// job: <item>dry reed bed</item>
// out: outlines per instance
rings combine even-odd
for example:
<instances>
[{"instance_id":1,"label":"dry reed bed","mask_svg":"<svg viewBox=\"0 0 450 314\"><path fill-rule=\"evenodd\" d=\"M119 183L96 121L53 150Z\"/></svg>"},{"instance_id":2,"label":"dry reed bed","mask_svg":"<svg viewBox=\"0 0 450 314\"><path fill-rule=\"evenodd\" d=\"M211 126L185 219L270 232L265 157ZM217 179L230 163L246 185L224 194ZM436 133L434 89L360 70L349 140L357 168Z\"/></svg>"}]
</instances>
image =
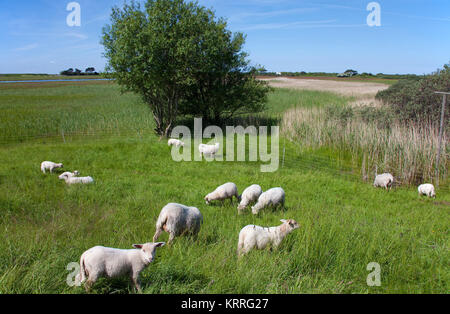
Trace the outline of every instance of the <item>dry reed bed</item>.
<instances>
[{"instance_id":1,"label":"dry reed bed","mask_svg":"<svg viewBox=\"0 0 450 314\"><path fill-rule=\"evenodd\" d=\"M323 108L297 108L287 111L283 116L281 132L289 139L312 148L328 147L339 150L351 152L353 161L361 167L361 174L364 179L372 179L377 166L379 173L390 171L401 184L416 184L425 182L434 182L436 175L436 159L438 148L438 142L439 128L433 126L405 125L396 121L386 128L373 123L363 121L361 117L355 116L347 120L331 119ZM440 167L440 180L446 180L448 173L449 157L446 148L447 139L444 135Z\"/></svg>"}]
</instances>

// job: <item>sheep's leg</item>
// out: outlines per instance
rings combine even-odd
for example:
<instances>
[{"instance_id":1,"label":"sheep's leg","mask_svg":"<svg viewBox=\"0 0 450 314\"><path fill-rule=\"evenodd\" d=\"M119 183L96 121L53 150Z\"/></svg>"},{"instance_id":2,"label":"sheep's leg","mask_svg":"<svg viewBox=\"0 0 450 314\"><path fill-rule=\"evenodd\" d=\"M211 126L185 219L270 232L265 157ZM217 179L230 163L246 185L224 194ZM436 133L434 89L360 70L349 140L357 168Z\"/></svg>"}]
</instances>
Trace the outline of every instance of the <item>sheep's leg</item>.
<instances>
[{"instance_id":1,"label":"sheep's leg","mask_svg":"<svg viewBox=\"0 0 450 314\"><path fill-rule=\"evenodd\" d=\"M136 290L140 293L142 292L141 281L140 283L139 277L139 273L134 273L132 276L132 280L135 286Z\"/></svg>"},{"instance_id":2,"label":"sheep's leg","mask_svg":"<svg viewBox=\"0 0 450 314\"><path fill-rule=\"evenodd\" d=\"M170 232L169 238L168 240L168 244L171 244L173 241L175 237L175 233L174 232Z\"/></svg>"},{"instance_id":3,"label":"sheep's leg","mask_svg":"<svg viewBox=\"0 0 450 314\"><path fill-rule=\"evenodd\" d=\"M153 237L153 242L157 242L157 241L163 230L158 228L155 233Z\"/></svg>"},{"instance_id":4,"label":"sheep's leg","mask_svg":"<svg viewBox=\"0 0 450 314\"><path fill-rule=\"evenodd\" d=\"M87 293L89 293L92 287L95 283L96 279L92 279L90 278L86 281L85 285L85 289Z\"/></svg>"}]
</instances>

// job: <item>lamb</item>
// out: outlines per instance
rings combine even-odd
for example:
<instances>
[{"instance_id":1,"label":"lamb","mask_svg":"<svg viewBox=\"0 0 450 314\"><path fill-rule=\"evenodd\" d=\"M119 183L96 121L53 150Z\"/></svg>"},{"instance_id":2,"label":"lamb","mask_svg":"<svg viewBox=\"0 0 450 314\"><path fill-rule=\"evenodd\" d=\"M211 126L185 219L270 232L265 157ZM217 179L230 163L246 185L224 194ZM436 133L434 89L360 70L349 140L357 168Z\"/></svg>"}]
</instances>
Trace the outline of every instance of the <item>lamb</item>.
<instances>
[{"instance_id":1,"label":"lamb","mask_svg":"<svg viewBox=\"0 0 450 314\"><path fill-rule=\"evenodd\" d=\"M258 201L258 199L263 192L261 187L259 185L255 184L250 186L245 189L240 197L241 200L239 205L237 208L239 213L241 213L243 209L244 209L250 204Z\"/></svg>"},{"instance_id":2,"label":"lamb","mask_svg":"<svg viewBox=\"0 0 450 314\"><path fill-rule=\"evenodd\" d=\"M53 171L53 169L59 168L63 168L63 164L61 163L56 163L49 161L45 161L41 163L41 170L45 175L46 171L46 170L50 170L50 173L54 172Z\"/></svg>"},{"instance_id":3,"label":"lamb","mask_svg":"<svg viewBox=\"0 0 450 314\"><path fill-rule=\"evenodd\" d=\"M181 147L180 146L184 147L185 145L185 143L177 139L169 139L168 142L168 146L172 146L173 145L177 147Z\"/></svg>"},{"instance_id":4,"label":"lamb","mask_svg":"<svg viewBox=\"0 0 450 314\"><path fill-rule=\"evenodd\" d=\"M58 179L65 180L66 184L70 185L73 184L89 184L94 182L93 178L89 176L85 177L76 177L76 176L78 173L78 171L77 171L73 173L68 172L64 173L58 177L60 178Z\"/></svg>"},{"instance_id":5,"label":"lamb","mask_svg":"<svg viewBox=\"0 0 450 314\"><path fill-rule=\"evenodd\" d=\"M282 225L275 227L264 228L264 227L253 225L248 225L242 229L239 234L238 250L237 251L239 257L246 254L251 250L256 247L258 249L263 249L270 245L276 248L280 245L285 236L292 232L294 230L299 228L300 226L296 221L291 219L287 220L281 219Z\"/></svg>"},{"instance_id":6,"label":"lamb","mask_svg":"<svg viewBox=\"0 0 450 314\"><path fill-rule=\"evenodd\" d=\"M164 242L156 243L133 244L134 249L125 250L100 246L96 246L86 251L81 255L80 262L80 271L76 276L75 281L78 286L87 279L85 286L86 291L89 292L90 289L100 277L114 278L124 275L130 276L137 290L141 293L141 284L139 278L140 273L154 260L155 256L156 248L164 246Z\"/></svg>"},{"instance_id":7,"label":"lamb","mask_svg":"<svg viewBox=\"0 0 450 314\"><path fill-rule=\"evenodd\" d=\"M257 214L258 214L261 209L272 206L272 207L276 208L280 206L284 207L285 201L285 194L284 190L280 187L276 188L273 188L268 190L260 195L257 202L253 207L252 205L252 213L256 215Z\"/></svg>"},{"instance_id":8,"label":"lamb","mask_svg":"<svg viewBox=\"0 0 450 314\"><path fill-rule=\"evenodd\" d=\"M233 182L228 182L218 187L212 192L205 196L204 200L206 201L206 204L209 204L211 201L218 200L224 201L226 199L230 199L231 203L234 195L240 202L240 198L236 184L232 183Z\"/></svg>"},{"instance_id":9,"label":"lamb","mask_svg":"<svg viewBox=\"0 0 450 314\"><path fill-rule=\"evenodd\" d=\"M418 191L419 195L425 195L429 197L436 197L435 190L434 186L431 184L423 184L418 187Z\"/></svg>"},{"instance_id":10,"label":"lamb","mask_svg":"<svg viewBox=\"0 0 450 314\"><path fill-rule=\"evenodd\" d=\"M71 176L69 177L78 176L79 174L79 172L75 170L74 172L65 172L61 174L58 178L61 180L64 179L65 176Z\"/></svg>"},{"instance_id":11,"label":"lamb","mask_svg":"<svg viewBox=\"0 0 450 314\"><path fill-rule=\"evenodd\" d=\"M161 211L156 224L156 231L153 238L153 242L156 242L163 230L169 233L169 237L168 244L172 243L173 239L177 236L187 233L193 235L197 235L203 222L203 217L201 213L197 208L175 203L168 203Z\"/></svg>"},{"instance_id":12,"label":"lamb","mask_svg":"<svg viewBox=\"0 0 450 314\"><path fill-rule=\"evenodd\" d=\"M199 151L201 155L210 155L214 157L215 155L219 150L219 143L214 144L216 145L212 145L200 144L199 147Z\"/></svg>"},{"instance_id":13,"label":"lamb","mask_svg":"<svg viewBox=\"0 0 450 314\"><path fill-rule=\"evenodd\" d=\"M373 185L375 187L381 187L387 189L385 190L391 189L394 181L394 177L389 173L383 173L385 174L376 175Z\"/></svg>"}]
</instances>

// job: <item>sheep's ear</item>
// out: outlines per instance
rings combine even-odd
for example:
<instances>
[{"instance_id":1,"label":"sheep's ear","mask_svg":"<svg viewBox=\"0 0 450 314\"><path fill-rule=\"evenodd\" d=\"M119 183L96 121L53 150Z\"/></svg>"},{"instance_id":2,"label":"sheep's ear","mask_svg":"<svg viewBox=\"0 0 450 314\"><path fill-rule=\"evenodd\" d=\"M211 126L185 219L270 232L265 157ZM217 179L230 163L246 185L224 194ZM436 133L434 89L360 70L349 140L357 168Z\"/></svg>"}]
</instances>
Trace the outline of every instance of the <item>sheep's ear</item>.
<instances>
[{"instance_id":1,"label":"sheep's ear","mask_svg":"<svg viewBox=\"0 0 450 314\"><path fill-rule=\"evenodd\" d=\"M132 246L137 249L142 249L143 245L141 244L133 244Z\"/></svg>"},{"instance_id":2,"label":"sheep's ear","mask_svg":"<svg viewBox=\"0 0 450 314\"><path fill-rule=\"evenodd\" d=\"M288 221L284 219L279 220L283 223L286 223Z\"/></svg>"},{"instance_id":3,"label":"sheep's ear","mask_svg":"<svg viewBox=\"0 0 450 314\"><path fill-rule=\"evenodd\" d=\"M167 243L163 242L157 242L159 243L155 243L155 247L161 247L165 245Z\"/></svg>"}]
</instances>

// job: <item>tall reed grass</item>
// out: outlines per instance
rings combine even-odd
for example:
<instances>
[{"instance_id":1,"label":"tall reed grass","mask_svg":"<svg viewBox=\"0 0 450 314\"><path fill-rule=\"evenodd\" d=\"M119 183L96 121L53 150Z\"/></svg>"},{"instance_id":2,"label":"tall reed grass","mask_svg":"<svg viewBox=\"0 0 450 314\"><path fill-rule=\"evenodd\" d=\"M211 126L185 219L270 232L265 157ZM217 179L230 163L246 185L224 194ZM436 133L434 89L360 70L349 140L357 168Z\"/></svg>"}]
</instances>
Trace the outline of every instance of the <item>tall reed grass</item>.
<instances>
[{"instance_id":1,"label":"tall reed grass","mask_svg":"<svg viewBox=\"0 0 450 314\"><path fill-rule=\"evenodd\" d=\"M398 183L405 184L414 184L426 182L433 182L436 178L436 159L438 151L438 144L439 128L433 125L405 124L394 119L385 124L381 121L366 121L363 116L355 113L354 109L346 107L337 114L331 114L327 108L296 108L289 110L284 114L282 122L282 134L292 141L299 142L303 145L313 148L327 147L338 150L350 152L354 162L361 166L361 176L366 180L372 179L377 168L379 173L384 172L391 172L395 177ZM440 167L440 178L445 181L448 174L449 156L447 138L444 134Z\"/></svg>"}]
</instances>

